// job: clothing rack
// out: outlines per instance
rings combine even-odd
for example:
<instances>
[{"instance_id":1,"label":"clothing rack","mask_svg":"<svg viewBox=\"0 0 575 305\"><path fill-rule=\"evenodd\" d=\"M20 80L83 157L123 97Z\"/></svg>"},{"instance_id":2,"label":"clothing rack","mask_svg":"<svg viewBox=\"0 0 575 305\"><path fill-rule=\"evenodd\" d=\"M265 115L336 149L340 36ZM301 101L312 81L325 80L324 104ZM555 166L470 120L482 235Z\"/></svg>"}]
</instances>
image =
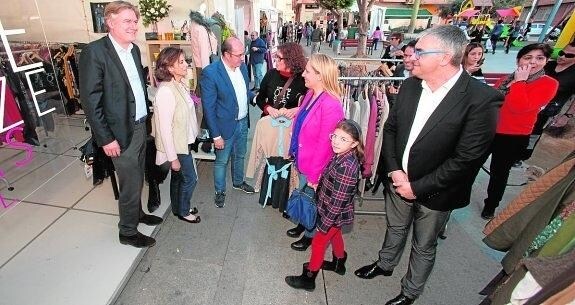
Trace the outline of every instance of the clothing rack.
<instances>
[{"instance_id":1,"label":"clothing rack","mask_svg":"<svg viewBox=\"0 0 575 305\"><path fill-rule=\"evenodd\" d=\"M352 80L369 81L398 81L405 80L405 77L385 77L363 76L355 76L349 77L339 77L337 81L348 81ZM384 200L384 197L365 197L365 192L366 178L361 178L359 185L359 196L358 200L359 204L359 207L362 207L364 201L375 201ZM371 215L382 216L387 214L383 211L375 211L357 210L356 208L355 213L358 215ZM381 59L364 59L362 60L377 61L381 61ZM402 61L400 60L391 60L394 61Z\"/></svg>"}]
</instances>

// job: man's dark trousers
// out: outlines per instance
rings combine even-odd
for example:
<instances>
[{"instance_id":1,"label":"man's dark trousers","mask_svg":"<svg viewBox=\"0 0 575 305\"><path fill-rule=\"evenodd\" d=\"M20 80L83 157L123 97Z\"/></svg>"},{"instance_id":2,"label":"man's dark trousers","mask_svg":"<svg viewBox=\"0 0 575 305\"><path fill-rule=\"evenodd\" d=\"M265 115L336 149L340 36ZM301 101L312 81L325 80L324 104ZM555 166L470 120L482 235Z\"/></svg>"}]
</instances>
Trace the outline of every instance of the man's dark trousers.
<instances>
[{"instance_id":1,"label":"man's dark trousers","mask_svg":"<svg viewBox=\"0 0 575 305\"><path fill-rule=\"evenodd\" d=\"M119 212L120 216L119 231L120 235L131 236L137 234L137 228L140 216L143 215L141 200L141 191L143 187L144 179L145 153L146 144L145 140L146 136L146 124L145 122L135 125L131 141L127 149L121 152L120 157L112 158L116 173L118 177L119 191Z\"/></svg>"},{"instance_id":2,"label":"man's dark trousers","mask_svg":"<svg viewBox=\"0 0 575 305\"><path fill-rule=\"evenodd\" d=\"M415 202L408 202L402 199L396 192L391 182L385 191L385 206L387 226L386 234L382 248L379 252L379 259L377 264L381 269L392 271L397 265L402 255L412 223L413 223L412 249L407 274L401 279L402 293L409 298L416 299L423 291L427 279L432 271L435 259L437 242L439 234L449 217L449 211L435 211ZM414 256L414 251L420 254Z\"/></svg>"}]
</instances>

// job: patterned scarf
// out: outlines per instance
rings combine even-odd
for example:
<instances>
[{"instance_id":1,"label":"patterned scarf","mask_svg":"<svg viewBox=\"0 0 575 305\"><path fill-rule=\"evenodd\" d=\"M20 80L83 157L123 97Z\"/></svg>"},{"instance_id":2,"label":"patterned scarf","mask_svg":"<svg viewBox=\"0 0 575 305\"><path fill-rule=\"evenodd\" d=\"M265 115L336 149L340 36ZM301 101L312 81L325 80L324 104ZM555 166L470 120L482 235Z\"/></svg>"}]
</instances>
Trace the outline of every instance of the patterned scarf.
<instances>
[{"instance_id":1,"label":"patterned scarf","mask_svg":"<svg viewBox=\"0 0 575 305\"><path fill-rule=\"evenodd\" d=\"M498 89L503 95L507 95L510 89L509 85L514 79L514 73L511 73L500 85ZM529 83L536 80L544 75L545 75L545 73L544 69L542 69L534 74L530 74L526 82Z\"/></svg>"}]
</instances>

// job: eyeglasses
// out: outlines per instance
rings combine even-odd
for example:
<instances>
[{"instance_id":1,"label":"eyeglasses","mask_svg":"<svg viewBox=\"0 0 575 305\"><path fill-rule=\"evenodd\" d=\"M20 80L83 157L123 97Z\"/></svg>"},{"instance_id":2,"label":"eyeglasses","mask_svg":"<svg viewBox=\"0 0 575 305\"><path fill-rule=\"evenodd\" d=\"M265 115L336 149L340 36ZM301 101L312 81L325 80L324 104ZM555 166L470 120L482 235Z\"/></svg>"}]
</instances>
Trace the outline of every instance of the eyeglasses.
<instances>
[{"instance_id":1,"label":"eyeglasses","mask_svg":"<svg viewBox=\"0 0 575 305\"><path fill-rule=\"evenodd\" d=\"M413 55L418 61L423 55L432 54L440 54L447 53L446 51L440 50L429 50L415 49Z\"/></svg>"},{"instance_id":2,"label":"eyeglasses","mask_svg":"<svg viewBox=\"0 0 575 305\"><path fill-rule=\"evenodd\" d=\"M397 37L391 37L390 40L399 40L399 38Z\"/></svg>"},{"instance_id":3,"label":"eyeglasses","mask_svg":"<svg viewBox=\"0 0 575 305\"><path fill-rule=\"evenodd\" d=\"M279 61L286 59L284 58L286 57L281 57L276 54L277 55L273 55L275 56L273 57Z\"/></svg>"},{"instance_id":4,"label":"eyeglasses","mask_svg":"<svg viewBox=\"0 0 575 305\"><path fill-rule=\"evenodd\" d=\"M244 53L236 54L229 52L227 53L229 54L236 57L240 58L244 56L246 54Z\"/></svg>"},{"instance_id":5,"label":"eyeglasses","mask_svg":"<svg viewBox=\"0 0 575 305\"><path fill-rule=\"evenodd\" d=\"M338 134L333 133L328 135L330 136L329 137L332 141L338 139L343 143L348 143L353 142L353 141L347 138L336 135Z\"/></svg>"},{"instance_id":6,"label":"eyeglasses","mask_svg":"<svg viewBox=\"0 0 575 305\"><path fill-rule=\"evenodd\" d=\"M565 56L567 58L575 58L575 54L571 53L567 53L562 50L558 52L558 56Z\"/></svg>"}]
</instances>

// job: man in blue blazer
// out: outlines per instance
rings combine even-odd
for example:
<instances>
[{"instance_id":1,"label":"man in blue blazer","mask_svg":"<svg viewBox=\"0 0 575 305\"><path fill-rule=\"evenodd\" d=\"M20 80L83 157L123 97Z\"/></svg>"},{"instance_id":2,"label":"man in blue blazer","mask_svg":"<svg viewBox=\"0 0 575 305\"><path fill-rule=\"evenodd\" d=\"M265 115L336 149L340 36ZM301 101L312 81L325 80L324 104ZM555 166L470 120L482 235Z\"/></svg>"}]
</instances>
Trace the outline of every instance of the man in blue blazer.
<instances>
[{"instance_id":1,"label":"man in blue blazer","mask_svg":"<svg viewBox=\"0 0 575 305\"><path fill-rule=\"evenodd\" d=\"M222 54L221 59L207 66L204 70L200 82L204 115L210 134L214 141L216 158L214 166L215 204L218 208L223 208L225 204L226 178L226 168L231 156L232 163L231 167L233 188L249 194L254 193L254 188L244 181L244 161L247 148L247 136L249 124L248 107L248 101L252 99L254 95L249 89L249 80L247 74L247 68L243 61L245 49L243 44L237 37L230 37L224 41L221 48Z\"/></svg>"}]
</instances>

